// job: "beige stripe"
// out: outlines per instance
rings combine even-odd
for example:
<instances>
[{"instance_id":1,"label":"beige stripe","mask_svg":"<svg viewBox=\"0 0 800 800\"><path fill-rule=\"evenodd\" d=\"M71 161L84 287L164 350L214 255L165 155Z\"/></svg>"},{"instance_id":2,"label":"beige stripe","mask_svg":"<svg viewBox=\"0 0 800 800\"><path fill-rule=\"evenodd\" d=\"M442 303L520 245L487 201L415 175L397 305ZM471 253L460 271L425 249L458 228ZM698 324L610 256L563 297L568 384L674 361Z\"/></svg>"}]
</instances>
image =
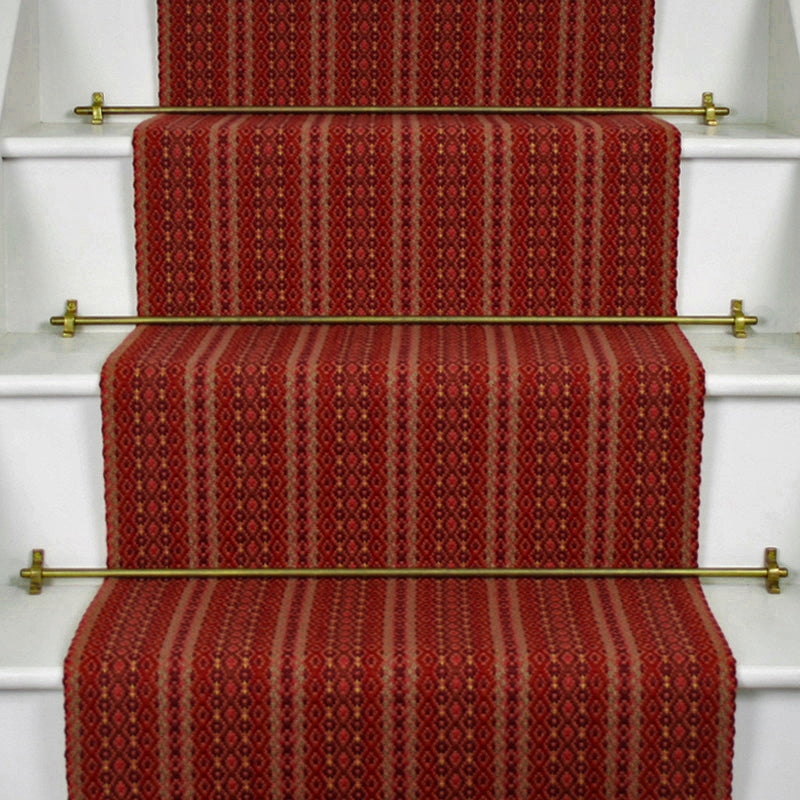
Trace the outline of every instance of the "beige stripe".
<instances>
[{"instance_id":1,"label":"beige stripe","mask_svg":"<svg viewBox=\"0 0 800 800\"><path fill-rule=\"evenodd\" d=\"M205 417L207 424L207 487L209 515L208 537L209 557L209 567L220 567L219 539L219 507L217 445L216 423L217 419L216 392L216 366L238 330L234 325L224 329L207 361L204 392L205 406Z\"/></svg>"},{"instance_id":2,"label":"beige stripe","mask_svg":"<svg viewBox=\"0 0 800 800\"><path fill-rule=\"evenodd\" d=\"M181 762L182 784L186 793L186 800L190 800L194 795L194 775L193 762L194 746L193 739L194 723L193 714L194 704L191 686L193 674L191 669L183 668L180 673L180 684L176 693L180 704L179 718L182 722L181 729ZM181 665L192 665L199 637L204 628L204 621L218 582L214 579L201 582L202 592L180 656Z\"/></svg>"},{"instance_id":3,"label":"beige stripe","mask_svg":"<svg viewBox=\"0 0 800 800\"><path fill-rule=\"evenodd\" d=\"M211 726L214 735L208 734L209 749L213 755L208 759L212 766L211 774L214 782L213 789L209 792L203 794L219 797L223 796L223 784L225 776L225 770L222 763L226 750L224 725L222 721L224 710L224 691L222 683L227 677L222 665L227 655L226 645L231 639L230 629L234 628L238 609L243 605L240 599L242 582L234 581L230 583L231 591L226 603L216 603L215 608L221 610L212 624L202 625L203 630L213 630L206 645L206 652L211 662L211 670L218 673L209 684L212 691L213 698L210 704L212 708L212 718L216 724ZM215 587L220 582L214 580Z\"/></svg>"},{"instance_id":4,"label":"beige stripe","mask_svg":"<svg viewBox=\"0 0 800 800\"><path fill-rule=\"evenodd\" d=\"M159 775L160 773L159 790L160 796L165 800L172 798L172 786L169 767L171 763L169 738L170 716L169 710L170 702L169 677L170 666L173 661L172 654L176 638L184 621L188 606L198 585L195 581L186 581L178 602L172 610L171 618L160 649L157 662L157 722L158 738L157 742ZM178 664L180 674L184 673L183 664Z\"/></svg>"},{"instance_id":5,"label":"beige stripe","mask_svg":"<svg viewBox=\"0 0 800 800\"><path fill-rule=\"evenodd\" d=\"M494 2L494 26L492 47L491 51L492 67L492 74L491 91L489 103L493 105L499 105L501 93L501 66L503 62L502 51L503 34L502 30L503 24L503 16L504 2Z\"/></svg>"},{"instance_id":6,"label":"beige stripe","mask_svg":"<svg viewBox=\"0 0 800 800\"><path fill-rule=\"evenodd\" d=\"M286 532L287 542L287 563L291 565L300 564L298 545L299 530L298 519L297 486L298 456L297 425L298 410L296 385L297 365L312 331L312 326L305 325L300 328L286 363L284 371L285 390L284 401L285 425L286 503L287 528Z\"/></svg>"},{"instance_id":7,"label":"beige stripe","mask_svg":"<svg viewBox=\"0 0 800 800\"><path fill-rule=\"evenodd\" d=\"M311 2L309 6L310 16L309 33L310 37L309 52L309 59L310 63L309 76L310 83L309 104L315 106L320 104L319 98L320 94L319 90L320 74L320 29L321 25L320 12L320 2Z\"/></svg>"},{"instance_id":8,"label":"beige stripe","mask_svg":"<svg viewBox=\"0 0 800 800\"><path fill-rule=\"evenodd\" d=\"M305 774L306 758L305 746L307 738L305 731L306 698L305 689L306 671L305 667L308 648L308 635L317 586L316 580L302 583L304 592L301 603L293 659L295 665L292 714L294 734L294 761L296 773L294 796L297 800L303 800L306 796L307 779Z\"/></svg>"},{"instance_id":9,"label":"beige stripe","mask_svg":"<svg viewBox=\"0 0 800 800\"><path fill-rule=\"evenodd\" d=\"M383 613L383 631L381 669L382 744L382 765L383 789L381 797L393 798L394 741L393 692L394 679L393 670L396 659L394 648L394 642L397 614L397 580L390 579L385 582L385 607Z\"/></svg>"},{"instance_id":10,"label":"beige stripe","mask_svg":"<svg viewBox=\"0 0 800 800\"><path fill-rule=\"evenodd\" d=\"M487 382L487 407L488 405L485 479L486 489L486 539L484 561L490 567L499 566L497 559L497 533L498 529L497 512L498 455L499 421L499 398L501 391L499 387L499 334L496 326L483 325L482 330L484 334L488 369Z\"/></svg>"},{"instance_id":11,"label":"beige stripe","mask_svg":"<svg viewBox=\"0 0 800 800\"><path fill-rule=\"evenodd\" d=\"M494 254L492 246L493 218L492 211L494 195L493 146L495 125L493 124L498 117L481 114L476 116L483 129L483 150L484 154L483 173L483 212L481 216L482 232L482 266L483 288L482 308L484 314L492 314L494 310L492 286L492 263Z\"/></svg>"},{"instance_id":12,"label":"beige stripe","mask_svg":"<svg viewBox=\"0 0 800 800\"><path fill-rule=\"evenodd\" d=\"M729 672L728 662L732 657L729 647L710 610L699 581L685 580L688 594L695 607L714 649L719 667L719 711L717 719L717 748L715 797L724 797L727 789L727 776L730 768L729 761L729 748L734 735L734 714L736 682L735 667L732 676ZM732 682L733 691L729 690Z\"/></svg>"},{"instance_id":13,"label":"beige stripe","mask_svg":"<svg viewBox=\"0 0 800 800\"><path fill-rule=\"evenodd\" d=\"M583 534L584 543L583 552L583 563L587 566L594 564L594 523L597 519L597 455L600 396L599 364L592 340L583 326L576 326L575 330L588 370L588 405L586 417L587 427L586 482L586 495Z\"/></svg>"},{"instance_id":14,"label":"beige stripe","mask_svg":"<svg viewBox=\"0 0 800 800\"><path fill-rule=\"evenodd\" d=\"M199 526L197 510L198 503L196 466L198 462L197 453L196 414L194 409L195 399L194 379L197 374L197 364L205 357L208 350L214 343L218 332L209 328L195 347L184 367L184 435L186 466L186 510L188 557L188 566L198 567L202 565L200 557L198 536Z\"/></svg>"},{"instance_id":15,"label":"beige stripe","mask_svg":"<svg viewBox=\"0 0 800 800\"><path fill-rule=\"evenodd\" d=\"M518 493L519 485L518 476L520 427L520 374L519 353L513 326L503 326L502 331L505 342L506 354L508 365L508 440L506 486L507 498L507 513L506 522L507 528L506 563L513 565L517 563L517 545L519 536L518 525ZM534 331L528 330L527 335L532 336Z\"/></svg>"},{"instance_id":16,"label":"beige stripe","mask_svg":"<svg viewBox=\"0 0 800 800\"><path fill-rule=\"evenodd\" d=\"M518 780L520 789L530 786L531 772L531 740L530 733L532 725L531 710L533 700L531 683L532 679L531 657L529 645L522 623L523 616L519 593L520 581L506 581L510 607L509 612L513 636L513 645L519 660L519 685L520 707L519 734L519 761ZM526 589L535 594L540 594L540 588L526 581Z\"/></svg>"},{"instance_id":17,"label":"beige stripe","mask_svg":"<svg viewBox=\"0 0 800 800\"><path fill-rule=\"evenodd\" d=\"M387 434L386 457L387 479L386 528L386 552L387 566L393 567L398 565L397 555L398 525L397 468L398 435L397 424L398 411L397 406L397 378L400 361L400 351L404 338L402 325L392 326L387 364L386 387L387 411Z\"/></svg>"},{"instance_id":18,"label":"beige stripe","mask_svg":"<svg viewBox=\"0 0 800 800\"><path fill-rule=\"evenodd\" d=\"M498 596L498 581L492 579L485 581L489 617L488 624L493 646L494 680L494 750L492 758L494 777L494 786L493 797L498 798L505 796L506 768L508 757L506 745L508 740L507 722L510 711L507 705L507 680L506 667L508 656L503 638L502 627Z\"/></svg>"},{"instance_id":19,"label":"beige stripe","mask_svg":"<svg viewBox=\"0 0 800 800\"><path fill-rule=\"evenodd\" d=\"M612 609L615 615L615 619L625 643L625 650L630 656L631 679L629 689L631 699L630 706L630 732L629 741L630 747L627 762L629 766L629 774L627 780L630 798L638 797L639 777L642 742L641 730L642 714L642 667L638 644L631 630L619 591L617 582L608 580L605 584L608 588ZM608 753L608 759L615 758L616 754Z\"/></svg>"},{"instance_id":20,"label":"beige stripe","mask_svg":"<svg viewBox=\"0 0 800 800\"><path fill-rule=\"evenodd\" d=\"M617 775L617 764L619 756L619 742L620 682L619 668L620 658L609 629L598 590L598 581L589 580L585 583L593 614L593 627L597 630L602 642L605 656L604 671L607 677L607 689L606 693L607 709L604 732L605 746L605 797L614 797Z\"/></svg>"},{"instance_id":21,"label":"beige stripe","mask_svg":"<svg viewBox=\"0 0 800 800\"><path fill-rule=\"evenodd\" d=\"M598 315L601 310L601 279L604 275L602 246L603 216L605 180L604 172L605 164L604 152L605 154L603 129L599 123L587 117L584 124L595 131L595 142L594 177L589 188L592 193L591 213L592 219L592 231L590 256L591 262L592 289L590 296L592 300L589 308L585 313Z\"/></svg>"},{"instance_id":22,"label":"beige stripe","mask_svg":"<svg viewBox=\"0 0 800 800\"><path fill-rule=\"evenodd\" d=\"M269 715L268 720L269 730L270 796L275 800L280 800L283 796L283 786L281 770L282 759L281 754L283 747L282 738L282 705L281 701L282 685L282 655L287 643L289 618L299 583L293 579L283 583L281 600L275 622L269 658ZM295 660L295 665L302 663L302 657L299 662Z\"/></svg>"}]
</instances>

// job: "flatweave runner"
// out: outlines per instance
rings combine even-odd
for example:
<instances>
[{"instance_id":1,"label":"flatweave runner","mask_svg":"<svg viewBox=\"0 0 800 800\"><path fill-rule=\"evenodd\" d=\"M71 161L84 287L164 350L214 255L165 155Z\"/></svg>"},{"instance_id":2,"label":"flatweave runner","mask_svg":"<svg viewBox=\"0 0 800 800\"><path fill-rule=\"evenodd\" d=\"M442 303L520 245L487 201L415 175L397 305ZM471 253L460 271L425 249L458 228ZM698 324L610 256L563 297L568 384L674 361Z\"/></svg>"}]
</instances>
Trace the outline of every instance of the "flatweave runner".
<instances>
[{"instance_id":1,"label":"flatweave runner","mask_svg":"<svg viewBox=\"0 0 800 800\"><path fill-rule=\"evenodd\" d=\"M220 566L687 566L695 564L703 379L702 366L675 326L350 326L257 326L141 327L108 359L102 377L110 565L117 567Z\"/></svg>"},{"instance_id":2,"label":"flatweave runner","mask_svg":"<svg viewBox=\"0 0 800 800\"><path fill-rule=\"evenodd\" d=\"M445 115L348 115L154 117L137 128L135 139L139 312L143 314L552 314L653 315L674 313L680 135L674 127L656 118Z\"/></svg>"},{"instance_id":3,"label":"flatweave runner","mask_svg":"<svg viewBox=\"0 0 800 800\"><path fill-rule=\"evenodd\" d=\"M729 795L734 677L729 653L696 581L322 580L318 581L196 580L109 582L103 587L80 626L66 664L68 765L73 798L286 798L315 800L401 798L642 798L722 798Z\"/></svg>"},{"instance_id":4,"label":"flatweave runner","mask_svg":"<svg viewBox=\"0 0 800 800\"><path fill-rule=\"evenodd\" d=\"M649 106L654 0L159 0L160 98L162 105L569 105Z\"/></svg>"},{"instance_id":5,"label":"flatweave runner","mask_svg":"<svg viewBox=\"0 0 800 800\"><path fill-rule=\"evenodd\" d=\"M72 800L152 800L566 798L725 798L730 796L735 678L734 661L696 581L328 580L107 581L87 612L70 649L65 670L68 781ZM102 371L109 566L690 566L696 564L703 369L682 334L672 326L351 326L140 327L116 350ZM675 307L679 134L657 119L450 115L155 117L135 133L138 294L141 314L673 314ZM159 0L161 101L168 104L649 104L653 16L652 0L226 0Z\"/></svg>"}]
</instances>

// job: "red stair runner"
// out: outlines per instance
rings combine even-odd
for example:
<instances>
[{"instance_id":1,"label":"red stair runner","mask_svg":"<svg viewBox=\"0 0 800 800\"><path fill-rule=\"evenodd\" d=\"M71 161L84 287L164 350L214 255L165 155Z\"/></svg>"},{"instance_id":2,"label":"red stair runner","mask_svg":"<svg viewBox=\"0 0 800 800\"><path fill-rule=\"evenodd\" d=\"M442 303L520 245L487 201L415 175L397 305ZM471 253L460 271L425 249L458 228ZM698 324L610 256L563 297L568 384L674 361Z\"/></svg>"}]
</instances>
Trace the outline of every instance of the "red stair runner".
<instances>
[{"instance_id":1,"label":"red stair runner","mask_svg":"<svg viewBox=\"0 0 800 800\"><path fill-rule=\"evenodd\" d=\"M160 94L161 105L486 105L649 106L654 0L306 0L159 0Z\"/></svg>"},{"instance_id":2,"label":"red stair runner","mask_svg":"<svg viewBox=\"0 0 800 800\"><path fill-rule=\"evenodd\" d=\"M112 566L681 566L695 563L703 373L699 362L676 327L605 326L305 326L141 327L110 357L103 374L109 554Z\"/></svg>"},{"instance_id":3,"label":"red stair runner","mask_svg":"<svg viewBox=\"0 0 800 800\"><path fill-rule=\"evenodd\" d=\"M722 798L730 795L735 678L733 660L696 581L322 580L107 581L80 626L66 662L67 758L71 798L520 798ZM695 564L703 374L696 356L674 326L226 326L138 329L114 353L102 372L110 566L686 566ZM673 128L655 119L442 115L327 115L154 118L135 134L139 307L146 314L668 314L674 311L679 137ZM160 0L162 103L648 104L653 13L650 0L278 1Z\"/></svg>"},{"instance_id":4,"label":"red stair runner","mask_svg":"<svg viewBox=\"0 0 800 800\"><path fill-rule=\"evenodd\" d=\"M674 313L678 178L680 139L677 129L656 118L469 115L239 116L215 117L155 117L138 128L135 137L140 314L665 314Z\"/></svg>"},{"instance_id":5,"label":"red stair runner","mask_svg":"<svg viewBox=\"0 0 800 800\"><path fill-rule=\"evenodd\" d=\"M734 682L727 649L695 581L575 580L327 580L316 581L194 580L107 582L85 616L72 647L66 677L70 782L74 797L363 799L388 798L722 798L728 794Z\"/></svg>"}]
</instances>

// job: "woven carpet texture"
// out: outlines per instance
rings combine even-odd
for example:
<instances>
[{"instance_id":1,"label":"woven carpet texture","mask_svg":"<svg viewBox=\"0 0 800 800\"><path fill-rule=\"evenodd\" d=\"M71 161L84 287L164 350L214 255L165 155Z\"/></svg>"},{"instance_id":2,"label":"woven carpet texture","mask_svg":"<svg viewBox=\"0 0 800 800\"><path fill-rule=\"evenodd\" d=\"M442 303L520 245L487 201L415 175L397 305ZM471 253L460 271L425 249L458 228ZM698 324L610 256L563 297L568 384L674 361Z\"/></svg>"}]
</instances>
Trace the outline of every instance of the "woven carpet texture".
<instances>
[{"instance_id":1,"label":"woven carpet texture","mask_svg":"<svg viewBox=\"0 0 800 800\"><path fill-rule=\"evenodd\" d=\"M729 798L736 680L733 658L696 580L325 579L108 580L92 603L72 643L65 670L68 781L71 799L416 798ZM102 371L102 390L109 566L695 566L704 381L702 364L674 325L347 325L139 326L112 355ZM675 312L680 136L674 128L652 117L437 113L156 116L134 133L139 311L144 314L668 315ZM508 0L418 1L160 0L159 27L161 102L193 104L648 104L654 14L651 0Z\"/></svg>"}]
</instances>

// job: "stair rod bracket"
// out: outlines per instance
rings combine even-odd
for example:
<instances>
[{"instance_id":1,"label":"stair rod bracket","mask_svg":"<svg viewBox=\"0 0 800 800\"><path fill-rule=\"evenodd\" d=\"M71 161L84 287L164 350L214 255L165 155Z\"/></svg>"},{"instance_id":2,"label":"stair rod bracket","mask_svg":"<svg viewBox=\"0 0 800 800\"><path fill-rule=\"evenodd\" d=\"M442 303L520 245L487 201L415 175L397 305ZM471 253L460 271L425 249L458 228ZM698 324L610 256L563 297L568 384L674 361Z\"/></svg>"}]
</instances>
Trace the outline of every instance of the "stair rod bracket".
<instances>
[{"instance_id":1,"label":"stair rod bracket","mask_svg":"<svg viewBox=\"0 0 800 800\"><path fill-rule=\"evenodd\" d=\"M343 114L360 113L452 113L547 114L649 114L667 116L699 116L707 126L717 126L719 117L730 115L730 107L715 106L713 92L703 92L700 106L644 106L640 107L578 106L551 107L543 106L322 106L106 106L103 92L97 91L92 94L91 106L77 106L73 110L76 115L91 116L92 125L103 125L105 115L130 114L182 114L323 113Z\"/></svg>"},{"instance_id":2,"label":"stair rod bracket","mask_svg":"<svg viewBox=\"0 0 800 800\"><path fill-rule=\"evenodd\" d=\"M731 314L727 316L665 316L661 317L615 316L418 316L376 316L370 315L352 316L77 316L77 299L66 300L66 309L64 315L50 317L50 325L62 327L62 337L73 338L77 325L200 324L323 324L327 325L346 324L461 324L552 324L670 324L703 325L730 325L735 336L739 338L747 338L747 326L758 324L758 317L744 315L742 299L731 300Z\"/></svg>"},{"instance_id":3,"label":"stair rod bracket","mask_svg":"<svg viewBox=\"0 0 800 800\"><path fill-rule=\"evenodd\" d=\"M617 579L718 578L765 578L767 593L780 594L780 580L788 576L788 569L777 564L777 548L770 547L765 550L765 566L752 568L497 568L327 568L323 567L297 568L258 567L244 568L44 568L44 549L34 549L30 567L21 569L19 575L29 582L28 594L41 595L43 580L54 578L103 578L132 579L205 578L316 579L332 578L341 579L452 579L456 578L499 579L563 579L570 578Z\"/></svg>"}]
</instances>

